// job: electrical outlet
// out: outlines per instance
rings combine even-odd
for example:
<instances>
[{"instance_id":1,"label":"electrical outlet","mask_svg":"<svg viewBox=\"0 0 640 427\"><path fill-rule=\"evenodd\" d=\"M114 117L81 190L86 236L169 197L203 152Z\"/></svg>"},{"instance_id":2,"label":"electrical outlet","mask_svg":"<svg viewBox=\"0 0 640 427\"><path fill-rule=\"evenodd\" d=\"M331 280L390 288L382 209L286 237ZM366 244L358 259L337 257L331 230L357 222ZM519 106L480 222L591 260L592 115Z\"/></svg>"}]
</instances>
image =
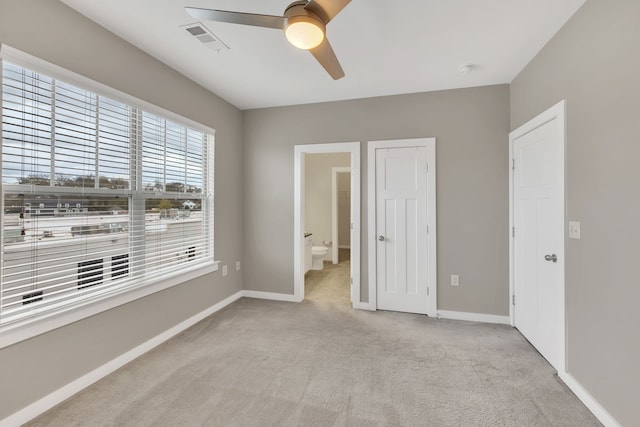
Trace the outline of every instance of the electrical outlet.
<instances>
[{"instance_id":1,"label":"electrical outlet","mask_svg":"<svg viewBox=\"0 0 640 427\"><path fill-rule=\"evenodd\" d=\"M580 222L578 221L569 221L569 238L574 239L579 239L581 238L580 234Z\"/></svg>"},{"instance_id":2,"label":"electrical outlet","mask_svg":"<svg viewBox=\"0 0 640 427\"><path fill-rule=\"evenodd\" d=\"M240 261L237 261L236 264L236 271L239 271L241 267L241 265Z\"/></svg>"},{"instance_id":3,"label":"electrical outlet","mask_svg":"<svg viewBox=\"0 0 640 427\"><path fill-rule=\"evenodd\" d=\"M223 265L222 268L222 277L227 276L228 272L227 265Z\"/></svg>"},{"instance_id":4,"label":"electrical outlet","mask_svg":"<svg viewBox=\"0 0 640 427\"><path fill-rule=\"evenodd\" d=\"M451 286L458 286L460 285L459 280L459 275L455 274L457 275L451 275Z\"/></svg>"}]
</instances>

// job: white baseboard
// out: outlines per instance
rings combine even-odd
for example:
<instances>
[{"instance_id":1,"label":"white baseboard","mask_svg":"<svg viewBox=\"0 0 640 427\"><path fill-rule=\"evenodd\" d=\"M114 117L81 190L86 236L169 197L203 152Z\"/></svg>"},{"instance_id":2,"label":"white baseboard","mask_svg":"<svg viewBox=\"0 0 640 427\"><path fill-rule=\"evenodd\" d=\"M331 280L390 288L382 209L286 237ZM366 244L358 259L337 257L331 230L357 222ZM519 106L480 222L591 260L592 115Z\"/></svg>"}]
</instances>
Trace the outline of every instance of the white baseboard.
<instances>
[{"instance_id":1,"label":"white baseboard","mask_svg":"<svg viewBox=\"0 0 640 427\"><path fill-rule=\"evenodd\" d=\"M22 409L0 421L0 427L9 427L23 424L48 410L113 372L159 345L198 322L227 306L243 296L243 291L239 291L214 305L171 328L112 360Z\"/></svg>"},{"instance_id":2,"label":"white baseboard","mask_svg":"<svg viewBox=\"0 0 640 427\"><path fill-rule=\"evenodd\" d=\"M505 324L510 325L510 320L509 316L505 316L495 315L476 313L464 312L441 310L437 310L436 318L440 318L458 320L470 321L488 323L501 324Z\"/></svg>"},{"instance_id":3,"label":"white baseboard","mask_svg":"<svg viewBox=\"0 0 640 427\"><path fill-rule=\"evenodd\" d=\"M353 302L351 306L355 309L371 311L376 311L376 307L369 303L357 302Z\"/></svg>"},{"instance_id":4,"label":"white baseboard","mask_svg":"<svg viewBox=\"0 0 640 427\"><path fill-rule=\"evenodd\" d=\"M560 372L559 377L598 419L605 427L622 427L612 415L608 413L592 395L571 375L565 372ZM440 318L481 322L490 323L511 325L510 316L503 316L473 313L439 310L436 315Z\"/></svg>"},{"instance_id":5,"label":"white baseboard","mask_svg":"<svg viewBox=\"0 0 640 427\"><path fill-rule=\"evenodd\" d=\"M10 427L23 424L48 410L156 347L174 336L207 317L243 297L294 302L300 302L296 295L246 290L237 292L209 308L197 314L105 364L0 421L0 427ZM560 378L598 419L606 427L622 427L575 378L568 373L559 373ZM503 324L510 324L510 318L506 316L439 310L436 316L440 318ZM368 303L354 302L353 309L376 311L375 307Z\"/></svg>"},{"instance_id":6,"label":"white baseboard","mask_svg":"<svg viewBox=\"0 0 640 427\"><path fill-rule=\"evenodd\" d=\"M610 415L591 394L570 374L566 372L562 373L559 373L559 377L598 419L605 427L621 427L621 424L616 421L614 417Z\"/></svg>"},{"instance_id":7,"label":"white baseboard","mask_svg":"<svg viewBox=\"0 0 640 427\"><path fill-rule=\"evenodd\" d=\"M438 318L457 320L461 320L478 322L510 325L510 320L509 316L504 316L475 313L451 311L442 310L438 310L436 316ZM355 302L353 304L353 308L363 310L376 311L376 308L369 303Z\"/></svg>"},{"instance_id":8,"label":"white baseboard","mask_svg":"<svg viewBox=\"0 0 640 427\"><path fill-rule=\"evenodd\" d=\"M303 300L295 295L291 294L287 294L267 292L250 290L242 290L242 295L243 297L259 299L271 300L291 302L300 302Z\"/></svg>"}]
</instances>

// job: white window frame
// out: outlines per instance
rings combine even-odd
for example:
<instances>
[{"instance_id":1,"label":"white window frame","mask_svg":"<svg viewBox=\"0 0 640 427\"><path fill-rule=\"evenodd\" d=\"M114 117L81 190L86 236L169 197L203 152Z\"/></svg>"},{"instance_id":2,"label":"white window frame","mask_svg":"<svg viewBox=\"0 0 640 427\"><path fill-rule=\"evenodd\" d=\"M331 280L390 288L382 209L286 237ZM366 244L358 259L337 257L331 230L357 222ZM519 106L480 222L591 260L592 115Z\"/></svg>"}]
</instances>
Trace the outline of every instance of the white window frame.
<instances>
[{"instance_id":1,"label":"white window frame","mask_svg":"<svg viewBox=\"0 0 640 427\"><path fill-rule=\"evenodd\" d=\"M0 328L0 349L19 342L122 305L194 279L218 271L219 261L214 261L214 235L208 243L212 256L209 261L193 266L187 266L162 279L150 284L116 293L108 292L102 297L92 297L85 303L63 307L56 311L51 311L38 316L5 325ZM214 130L201 124L92 80L3 44L0 47L0 61L5 60L11 63L88 90L104 96L187 126L211 136L210 174L208 183L210 192L207 209L212 215L210 225L212 234L215 219L214 208L213 184L215 148L213 138L215 134ZM4 212L4 200L0 200L0 219ZM55 192L67 191L72 192L73 188L65 189L58 187ZM96 194L101 193L100 188L90 192ZM4 239L1 226L0 228L0 239ZM2 81L2 67L0 67L0 81ZM2 133L2 121L0 121L0 136ZM0 106L2 94L0 90ZM3 185L0 181L0 191Z\"/></svg>"}]
</instances>

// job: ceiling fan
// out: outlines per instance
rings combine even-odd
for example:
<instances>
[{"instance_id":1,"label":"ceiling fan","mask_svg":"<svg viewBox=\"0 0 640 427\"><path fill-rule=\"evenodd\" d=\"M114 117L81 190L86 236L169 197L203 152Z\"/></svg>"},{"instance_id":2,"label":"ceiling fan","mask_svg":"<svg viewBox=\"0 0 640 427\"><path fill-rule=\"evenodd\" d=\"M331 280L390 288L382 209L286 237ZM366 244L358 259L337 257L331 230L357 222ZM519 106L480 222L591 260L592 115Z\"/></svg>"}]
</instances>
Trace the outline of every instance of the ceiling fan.
<instances>
[{"instance_id":1,"label":"ceiling fan","mask_svg":"<svg viewBox=\"0 0 640 427\"><path fill-rule=\"evenodd\" d=\"M342 78L345 74L326 36L326 25L352 0L311 0L309 1L296 1L287 6L282 16L257 14L229 11L191 7L185 7L186 12L196 19L207 20L269 28L284 30L286 38L296 47L309 51L331 76L335 80Z\"/></svg>"}]
</instances>

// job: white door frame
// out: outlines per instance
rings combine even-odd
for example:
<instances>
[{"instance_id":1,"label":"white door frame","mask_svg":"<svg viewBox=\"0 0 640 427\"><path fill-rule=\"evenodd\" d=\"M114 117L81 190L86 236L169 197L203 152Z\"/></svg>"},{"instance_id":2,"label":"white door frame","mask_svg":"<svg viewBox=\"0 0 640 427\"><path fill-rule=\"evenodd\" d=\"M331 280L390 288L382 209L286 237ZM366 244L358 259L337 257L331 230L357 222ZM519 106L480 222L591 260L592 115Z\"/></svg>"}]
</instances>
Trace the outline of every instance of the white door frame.
<instances>
[{"instance_id":1,"label":"white door frame","mask_svg":"<svg viewBox=\"0 0 640 427\"><path fill-rule=\"evenodd\" d=\"M351 231L352 239L350 256L351 260L351 302L356 309L360 299L360 224L361 220L360 211L360 142L346 142L344 143L294 145L294 300L299 302L304 300L304 258L305 196L304 180L305 168L304 155L315 153L337 153L346 152L351 154L351 215L353 226Z\"/></svg>"},{"instance_id":2,"label":"white door frame","mask_svg":"<svg viewBox=\"0 0 640 427\"><path fill-rule=\"evenodd\" d=\"M337 175L340 173L351 173L351 167L333 167L332 170L332 264L339 264L339 249L338 226L338 194Z\"/></svg>"},{"instance_id":3,"label":"white door frame","mask_svg":"<svg viewBox=\"0 0 640 427\"><path fill-rule=\"evenodd\" d=\"M566 174L566 101L563 100L509 134L509 309L511 326L515 326L514 290L515 284L515 261L514 228L515 224L514 211L514 142L519 138L554 120L558 120L563 124L561 140L563 147L564 158L562 163L563 167L564 185L563 191L564 219L562 227L562 235L563 247L559 249L558 256L565 260L566 246L567 246L565 228L566 220L566 187L567 183ZM566 271L566 261L564 270L561 274L562 291L561 314L562 324L558 325L561 336L561 340L564 344L561 349L560 366L555 367L563 380L567 371L566 354L566 285L565 281Z\"/></svg>"},{"instance_id":4,"label":"white door frame","mask_svg":"<svg viewBox=\"0 0 640 427\"><path fill-rule=\"evenodd\" d=\"M427 138L368 141L368 161L367 165L368 201L368 282L369 303L364 303L362 308L377 310L376 243L376 161L375 150L379 148L397 148L422 146L427 148L428 175L433 179L428 179L427 190L428 198L427 207L427 218L429 238L428 247L428 255L429 271L428 275L429 303L427 310L427 316L437 316L437 275L436 236L436 208L435 204L436 196L436 155L435 150L436 138Z\"/></svg>"}]
</instances>

